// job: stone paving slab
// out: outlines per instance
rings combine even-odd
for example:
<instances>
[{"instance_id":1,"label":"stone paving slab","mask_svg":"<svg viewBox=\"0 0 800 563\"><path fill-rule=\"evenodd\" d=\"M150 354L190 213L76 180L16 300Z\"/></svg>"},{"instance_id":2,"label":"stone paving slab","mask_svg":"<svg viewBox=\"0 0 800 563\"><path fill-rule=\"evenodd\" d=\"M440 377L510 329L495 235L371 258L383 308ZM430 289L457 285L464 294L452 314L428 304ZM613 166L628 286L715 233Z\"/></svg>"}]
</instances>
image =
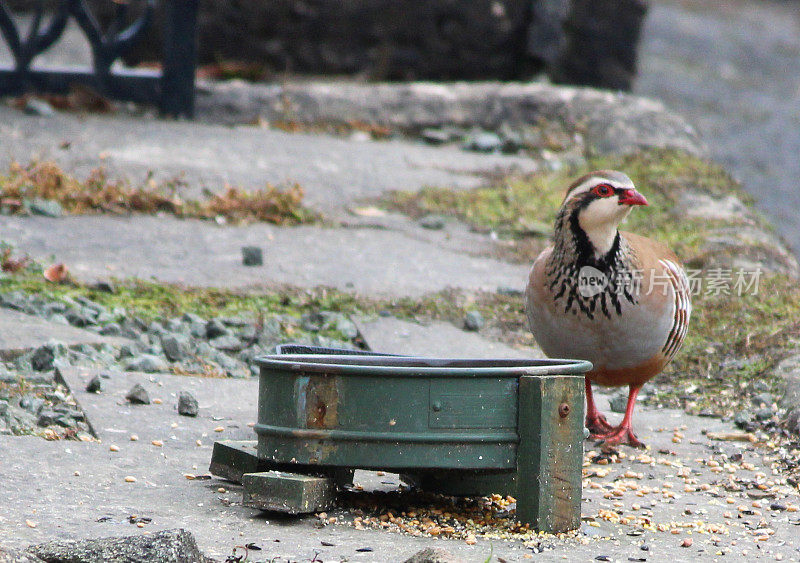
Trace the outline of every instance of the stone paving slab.
<instances>
[{"instance_id":1,"label":"stone paving slab","mask_svg":"<svg viewBox=\"0 0 800 563\"><path fill-rule=\"evenodd\" d=\"M449 323L436 321L425 324L411 322L389 317L363 317L354 319L361 334L370 350L387 353L442 358L543 358L544 354L537 348L514 349L504 344L486 339L477 333L462 330Z\"/></svg>"},{"instance_id":2,"label":"stone paving slab","mask_svg":"<svg viewBox=\"0 0 800 563\"><path fill-rule=\"evenodd\" d=\"M184 473L205 474L214 439L242 439L251 432L247 425L256 416L256 381L183 377L170 375L118 374L104 380L105 392L93 396L82 390L92 372L69 370L64 376L101 435L102 443L48 442L38 438L0 436L0 499L0 546L17 548L44 541L133 534L180 527L191 531L206 554L223 560L234 546L254 542L264 548L258 559L310 560L316 551L322 561L400 561L426 546L440 546L468 561L484 561L491 553L508 561L519 561L532 552L519 542L479 539L473 547L461 541L417 537L381 530L357 530L343 523L317 528L315 517L289 518L244 508L240 506L241 487L219 480L186 480ZM760 518L746 515L732 520L723 518L721 513L752 502L744 493L722 493L737 498L732 506L710 493L672 488L674 499L656 492L641 498L628 491L624 496L604 499L606 487L584 489L583 513L589 518L603 507L612 512L616 501L628 508L634 501L653 512L653 523L699 520L730 525L730 535L718 534L716 546L711 535L644 531L630 536L635 527L596 519L597 527L585 525L578 539L541 541L551 549L536 557L545 560L591 560L603 554L613 561L643 556L654 561L712 558L717 551L751 560L798 559L800 541L788 513L765 510L767 525L776 532L767 542L758 542L741 523L756 524ZM726 480L697 461L709 457L711 444L701 431L731 431L731 426L718 420L693 417L675 410L657 410L639 407L635 423L641 437L652 446L653 464L643 464L628 458L620 464L592 467L611 470L609 479L630 470L643 474L638 485L661 488L663 482L674 482L678 466L686 465L701 484ZM145 385L163 403L134 407L126 405L121 396L135 382ZM200 415L196 419L181 417L175 412L175 393L188 388L200 401ZM761 468L761 451L747 444L715 443L729 453L739 453ZM141 529L127 522L130 515L153 519ZM682 442L673 443L673 427L686 426ZM358 472L355 480L370 487L370 474ZM694 539L692 547L679 547L686 536ZM607 409L607 397L601 394L598 406ZM151 439L163 440L163 447L152 446ZM130 442L131 433L139 434L139 441ZM125 482L126 475L138 478L134 483ZM120 448L118 452L109 451L112 443ZM630 456L637 453L623 447ZM213 432L218 425L225 431ZM355 551L369 547L371 552Z\"/></svg>"},{"instance_id":3,"label":"stone paving slab","mask_svg":"<svg viewBox=\"0 0 800 563\"><path fill-rule=\"evenodd\" d=\"M800 252L800 194L796 188L800 167L800 112L800 20L797 3L778 0L710 2L702 0L657 0L650 3L639 49L638 75L634 89L635 94L659 98L669 107L685 116L708 142L711 154L742 181L744 188L756 197L757 204L771 216L779 233L791 244L796 252Z\"/></svg>"},{"instance_id":4,"label":"stone paving slab","mask_svg":"<svg viewBox=\"0 0 800 563\"><path fill-rule=\"evenodd\" d=\"M122 343L125 339L100 336L91 332L67 325L52 323L44 319L5 308L0 308L0 359L10 360L28 351L39 347L51 340L57 340L70 347L84 344L93 345L99 345L105 343L116 345Z\"/></svg>"},{"instance_id":5,"label":"stone paving slab","mask_svg":"<svg viewBox=\"0 0 800 563\"><path fill-rule=\"evenodd\" d=\"M201 286L230 287L288 284L303 287L329 286L371 295L412 296L454 287L495 291L498 286L522 287L529 271L528 266L510 264L486 257L466 255L438 243L400 232L372 229L338 229L306 226L287 228L258 224L242 227L220 227L210 222L146 216L133 217L84 216L53 219L39 217L0 217L0 239L13 244L22 252L46 261L52 256L65 263L76 277L85 280L134 277ZM247 244L264 248L264 265L259 267L242 266L241 247Z\"/></svg>"},{"instance_id":6,"label":"stone paving slab","mask_svg":"<svg viewBox=\"0 0 800 563\"><path fill-rule=\"evenodd\" d=\"M263 188L267 182L275 184L297 182L305 189L307 205L330 215L340 215L345 204L361 198L377 196L389 190L414 190L430 185L467 189L485 183L485 175L514 169L529 173L538 167L532 159L520 156L481 154L464 151L457 147L433 148L420 143L399 141L366 142L323 135L293 134L251 126L230 127L200 123L165 121L133 116L82 116L60 113L51 117L28 116L13 108L0 106L0 170L13 160L26 163L33 159L57 161L67 170L82 176L101 164L114 176L126 178L135 183L144 181L152 171L155 180L169 180L181 175L188 185L181 192L198 198L205 189L220 193L227 183L249 189ZM69 142L69 149L60 148Z\"/></svg>"}]
</instances>

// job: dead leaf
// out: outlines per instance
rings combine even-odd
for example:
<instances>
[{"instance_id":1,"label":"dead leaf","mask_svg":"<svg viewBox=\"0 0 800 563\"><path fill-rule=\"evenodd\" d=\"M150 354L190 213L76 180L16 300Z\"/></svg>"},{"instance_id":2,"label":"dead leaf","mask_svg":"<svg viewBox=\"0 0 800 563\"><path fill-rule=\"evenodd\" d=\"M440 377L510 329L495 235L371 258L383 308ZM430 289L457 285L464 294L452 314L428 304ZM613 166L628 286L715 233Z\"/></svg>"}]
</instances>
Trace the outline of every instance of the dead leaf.
<instances>
[{"instance_id":1,"label":"dead leaf","mask_svg":"<svg viewBox=\"0 0 800 563\"><path fill-rule=\"evenodd\" d=\"M386 217L386 211L376 207L372 206L368 206L364 207L349 208L350 212L355 215L365 217Z\"/></svg>"},{"instance_id":2,"label":"dead leaf","mask_svg":"<svg viewBox=\"0 0 800 563\"><path fill-rule=\"evenodd\" d=\"M730 441L738 441L755 443L757 440L756 436L752 433L744 432L709 432L705 435L711 440Z\"/></svg>"},{"instance_id":3,"label":"dead leaf","mask_svg":"<svg viewBox=\"0 0 800 563\"><path fill-rule=\"evenodd\" d=\"M67 279L68 275L68 270L64 263L59 263L50 266L44 270L43 275L46 280L52 283L63 283Z\"/></svg>"}]
</instances>

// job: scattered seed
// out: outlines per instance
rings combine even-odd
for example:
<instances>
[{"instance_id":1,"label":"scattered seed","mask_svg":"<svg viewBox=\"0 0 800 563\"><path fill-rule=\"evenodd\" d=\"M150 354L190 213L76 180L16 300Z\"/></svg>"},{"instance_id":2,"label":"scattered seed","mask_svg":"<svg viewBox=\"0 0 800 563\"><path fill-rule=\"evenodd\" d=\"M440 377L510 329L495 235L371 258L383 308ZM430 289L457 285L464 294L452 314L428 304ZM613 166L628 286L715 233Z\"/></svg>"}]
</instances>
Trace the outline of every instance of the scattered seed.
<instances>
[{"instance_id":1,"label":"scattered seed","mask_svg":"<svg viewBox=\"0 0 800 563\"><path fill-rule=\"evenodd\" d=\"M35 522L31 520L26 520L25 522L28 527L31 528L36 528L38 524Z\"/></svg>"},{"instance_id":2,"label":"scattered seed","mask_svg":"<svg viewBox=\"0 0 800 563\"><path fill-rule=\"evenodd\" d=\"M130 476L126 476L124 479L125 482L129 483L133 483L137 482L137 481L136 477Z\"/></svg>"},{"instance_id":3,"label":"scattered seed","mask_svg":"<svg viewBox=\"0 0 800 563\"><path fill-rule=\"evenodd\" d=\"M224 427L220 426L219 426L214 429L215 432L222 432L224 431Z\"/></svg>"},{"instance_id":4,"label":"scattered seed","mask_svg":"<svg viewBox=\"0 0 800 563\"><path fill-rule=\"evenodd\" d=\"M119 452L120 450L120 448L119 447L115 445L111 445L109 448L110 451L113 452Z\"/></svg>"},{"instance_id":5,"label":"scattered seed","mask_svg":"<svg viewBox=\"0 0 800 563\"><path fill-rule=\"evenodd\" d=\"M139 439L138 435L134 434L133 434L131 435L130 436L130 441L134 441L133 442L140 440Z\"/></svg>"},{"instance_id":6,"label":"scattered seed","mask_svg":"<svg viewBox=\"0 0 800 563\"><path fill-rule=\"evenodd\" d=\"M685 547L687 548L692 546L693 542L692 538L684 538L681 543L681 547Z\"/></svg>"},{"instance_id":7,"label":"scattered seed","mask_svg":"<svg viewBox=\"0 0 800 563\"><path fill-rule=\"evenodd\" d=\"M163 446L163 442L160 440L154 440L150 443L154 446L157 447L161 447Z\"/></svg>"}]
</instances>

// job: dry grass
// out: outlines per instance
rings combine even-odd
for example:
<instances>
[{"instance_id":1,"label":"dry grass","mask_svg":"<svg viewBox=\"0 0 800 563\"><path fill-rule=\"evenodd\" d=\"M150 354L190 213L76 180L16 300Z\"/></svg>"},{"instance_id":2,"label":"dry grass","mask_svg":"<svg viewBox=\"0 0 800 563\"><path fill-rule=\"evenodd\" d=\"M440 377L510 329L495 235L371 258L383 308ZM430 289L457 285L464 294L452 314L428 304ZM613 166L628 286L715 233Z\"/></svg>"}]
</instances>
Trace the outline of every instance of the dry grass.
<instances>
[{"instance_id":1,"label":"dry grass","mask_svg":"<svg viewBox=\"0 0 800 563\"><path fill-rule=\"evenodd\" d=\"M113 213L118 214L141 213L149 214L164 212L186 218L214 219L221 217L230 222L238 223L263 221L279 225L294 225L318 220L319 216L302 205L304 194L302 187L294 184L283 190L271 185L255 191L247 191L228 185L222 193L206 195L202 200L183 199L179 192L184 183L179 179L159 184L151 180L140 186L134 186L122 180L111 180L103 168L94 169L84 181L66 173L54 162L34 162L24 166L13 162L6 175L0 175L0 213L22 214L27 212L26 201L39 198L59 202L65 212L70 214Z\"/></svg>"}]
</instances>

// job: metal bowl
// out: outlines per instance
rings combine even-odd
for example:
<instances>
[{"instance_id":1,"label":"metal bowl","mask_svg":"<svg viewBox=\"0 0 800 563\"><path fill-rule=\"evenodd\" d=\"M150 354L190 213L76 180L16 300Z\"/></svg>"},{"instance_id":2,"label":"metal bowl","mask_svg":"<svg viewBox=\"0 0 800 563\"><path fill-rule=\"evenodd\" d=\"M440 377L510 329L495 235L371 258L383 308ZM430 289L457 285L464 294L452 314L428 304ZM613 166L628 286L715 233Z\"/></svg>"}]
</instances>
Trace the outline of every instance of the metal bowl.
<instances>
[{"instance_id":1,"label":"metal bowl","mask_svg":"<svg viewBox=\"0 0 800 563\"><path fill-rule=\"evenodd\" d=\"M394 470L515 470L519 435L517 427L520 376L582 376L592 367L589 362L576 360L448 359L377 355L356 355L331 354L279 354L256 359L260 369L258 422L256 426L259 458L279 463Z\"/></svg>"}]
</instances>

